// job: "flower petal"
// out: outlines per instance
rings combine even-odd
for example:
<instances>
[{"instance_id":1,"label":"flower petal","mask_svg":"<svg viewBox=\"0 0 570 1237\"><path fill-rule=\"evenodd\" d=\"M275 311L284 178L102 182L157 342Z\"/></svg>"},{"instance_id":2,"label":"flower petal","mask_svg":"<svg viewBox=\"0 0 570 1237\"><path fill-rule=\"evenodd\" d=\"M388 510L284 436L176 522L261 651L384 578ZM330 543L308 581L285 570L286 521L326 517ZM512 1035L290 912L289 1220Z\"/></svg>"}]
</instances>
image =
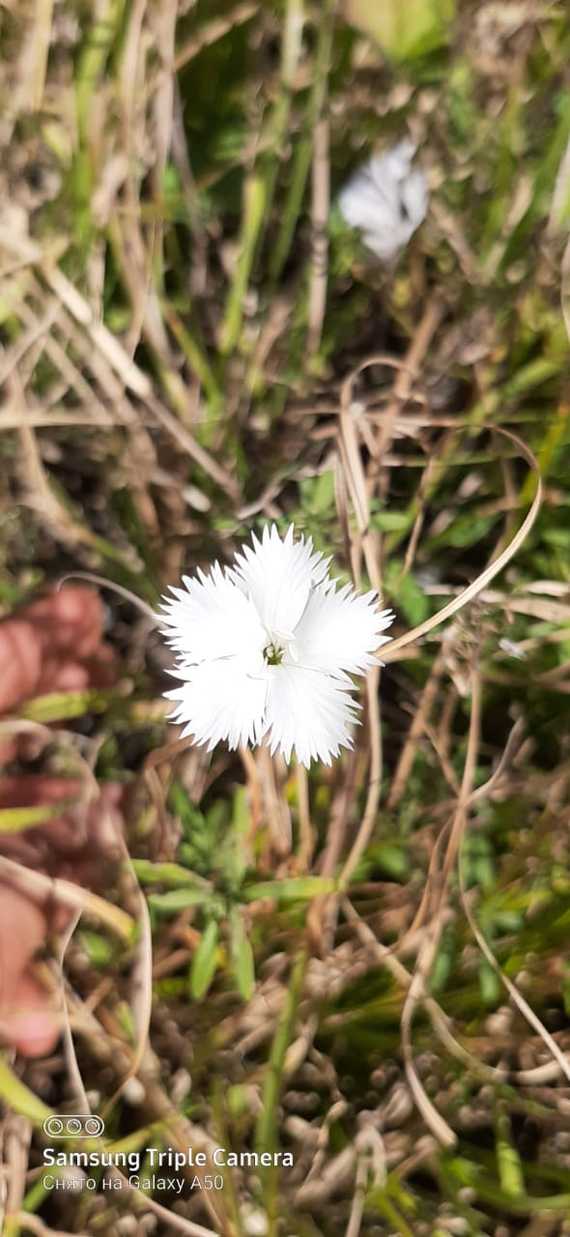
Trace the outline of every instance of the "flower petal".
<instances>
[{"instance_id":1,"label":"flower petal","mask_svg":"<svg viewBox=\"0 0 570 1237\"><path fill-rule=\"evenodd\" d=\"M341 679L343 673L363 673L379 663L373 651L391 638L380 635L393 622L394 614L388 610L379 611L376 607L377 593L357 594L349 584L337 590L335 581L327 581L312 590L305 610L295 631L295 656L300 665L322 670Z\"/></svg>"},{"instance_id":2,"label":"flower petal","mask_svg":"<svg viewBox=\"0 0 570 1237\"><path fill-rule=\"evenodd\" d=\"M386 152L373 155L366 164L359 168L340 192L338 202L340 210L349 225L361 230L364 244L383 261L391 261L407 243L426 215L428 203L427 183L423 171L412 166L415 147L409 140L405 139Z\"/></svg>"},{"instance_id":3,"label":"flower petal","mask_svg":"<svg viewBox=\"0 0 570 1237\"><path fill-rule=\"evenodd\" d=\"M227 741L230 748L234 749L241 745L260 743L266 730L265 709L268 682L266 668L261 657L255 662L252 658L230 657L194 666L179 664L172 673L184 680L182 686L164 694L177 702L170 719L184 725L183 736L193 735L198 744L207 745L209 751L220 741Z\"/></svg>"},{"instance_id":4,"label":"flower petal","mask_svg":"<svg viewBox=\"0 0 570 1237\"><path fill-rule=\"evenodd\" d=\"M357 720L356 713L359 707L348 693L347 687L324 673L305 669L293 663L284 662L279 666L273 667L269 678L266 707L269 746L273 755L278 749L289 762L294 747L298 761L308 767L312 758L328 764L338 754L341 746L352 747L351 728Z\"/></svg>"},{"instance_id":5,"label":"flower petal","mask_svg":"<svg viewBox=\"0 0 570 1237\"><path fill-rule=\"evenodd\" d=\"M268 633L272 636L291 637L307 602L311 585L321 581L325 576L328 564L321 554L314 553L312 539L293 541L293 524L282 541L274 525L269 529L266 525L260 542L253 534L253 549L246 545L236 557L236 567L229 573L249 595Z\"/></svg>"},{"instance_id":6,"label":"flower petal","mask_svg":"<svg viewBox=\"0 0 570 1237\"><path fill-rule=\"evenodd\" d=\"M207 659L223 658L233 654L254 654L261 650L266 642L266 635L254 606L228 574L217 562L207 576L199 569L197 578L182 577L185 589L171 588L174 598L165 597L158 617L170 646L195 665Z\"/></svg>"}]
</instances>

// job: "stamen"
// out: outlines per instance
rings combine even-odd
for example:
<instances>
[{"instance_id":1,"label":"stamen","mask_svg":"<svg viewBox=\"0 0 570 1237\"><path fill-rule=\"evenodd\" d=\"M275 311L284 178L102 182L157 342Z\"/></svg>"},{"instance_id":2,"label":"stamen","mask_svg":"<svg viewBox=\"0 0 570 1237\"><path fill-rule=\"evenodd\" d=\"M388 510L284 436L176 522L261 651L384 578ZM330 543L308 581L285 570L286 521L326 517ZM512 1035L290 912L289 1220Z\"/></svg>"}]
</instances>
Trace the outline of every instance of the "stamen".
<instances>
[{"instance_id":1,"label":"stamen","mask_svg":"<svg viewBox=\"0 0 570 1237\"><path fill-rule=\"evenodd\" d=\"M273 666L280 665L283 661L284 654L285 650L274 643L270 643L263 649L263 655L267 664Z\"/></svg>"}]
</instances>

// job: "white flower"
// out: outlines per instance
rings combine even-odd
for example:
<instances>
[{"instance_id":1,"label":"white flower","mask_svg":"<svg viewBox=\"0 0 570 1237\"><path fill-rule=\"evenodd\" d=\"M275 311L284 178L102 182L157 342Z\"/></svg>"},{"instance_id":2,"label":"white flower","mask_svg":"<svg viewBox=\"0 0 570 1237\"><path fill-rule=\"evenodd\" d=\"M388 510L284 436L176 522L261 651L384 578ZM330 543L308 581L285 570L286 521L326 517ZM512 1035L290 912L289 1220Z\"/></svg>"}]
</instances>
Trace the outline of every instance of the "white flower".
<instances>
[{"instance_id":1,"label":"white flower","mask_svg":"<svg viewBox=\"0 0 570 1237\"><path fill-rule=\"evenodd\" d=\"M383 261L388 262L405 246L426 215L428 198L426 179L422 171L411 166L416 147L406 138L384 153L375 155L356 172L339 194L338 204L347 224L362 231L364 244Z\"/></svg>"},{"instance_id":2,"label":"white flower","mask_svg":"<svg viewBox=\"0 0 570 1237\"><path fill-rule=\"evenodd\" d=\"M390 638L380 634L393 622L393 613L376 609L377 593L357 594L349 584L340 588L327 576L328 560L314 550L311 539L293 540L293 525L282 540L274 525L237 554L233 568L223 568L216 562L208 575L199 569L195 578L183 577L184 589L172 588L173 597L165 597L158 617L168 642L178 655L173 673L183 684L165 695L177 702L171 719L184 724L183 736L193 735L197 743L211 749L222 740L231 746L267 743L272 753L280 750L288 761L294 748L299 762L308 766L312 757L329 764L341 747L352 747L351 732L359 707L350 694L353 685L349 675L364 673L378 663L373 652Z\"/></svg>"}]
</instances>

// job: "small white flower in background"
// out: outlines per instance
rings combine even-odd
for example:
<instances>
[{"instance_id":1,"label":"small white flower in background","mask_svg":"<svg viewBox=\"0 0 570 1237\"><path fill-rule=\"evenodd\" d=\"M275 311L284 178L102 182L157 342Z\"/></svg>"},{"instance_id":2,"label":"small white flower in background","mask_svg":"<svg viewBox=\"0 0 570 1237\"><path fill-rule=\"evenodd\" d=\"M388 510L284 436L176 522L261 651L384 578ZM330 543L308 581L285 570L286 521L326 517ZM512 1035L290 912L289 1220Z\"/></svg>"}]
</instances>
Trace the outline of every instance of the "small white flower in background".
<instances>
[{"instance_id":1,"label":"small white flower in background","mask_svg":"<svg viewBox=\"0 0 570 1237\"><path fill-rule=\"evenodd\" d=\"M165 597L158 616L163 634L178 656L173 673L183 684L165 694L176 703L171 719L184 725L183 735L193 735L197 743L211 749L220 741L228 741L229 747L266 742L272 753L280 751L288 761L294 748L298 760L307 767L314 758L329 764L342 747L352 747L351 733L359 707L351 695L351 674L363 674L378 663L373 651L390 639L380 634L393 623L393 612L377 609L377 593L357 594L349 584L341 587L326 574L330 560L315 552L311 539L295 538L292 524L283 540L275 527L265 528L260 542L253 534L253 546L243 546L230 569L215 563L208 575L199 569L195 578L183 577L184 588L170 588L174 597Z\"/></svg>"},{"instance_id":2,"label":"small white flower in background","mask_svg":"<svg viewBox=\"0 0 570 1237\"><path fill-rule=\"evenodd\" d=\"M509 656L521 660L525 659L526 655L525 650L521 648L519 644L505 637L499 640L499 648Z\"/></svg>"},{"instance_id":3,"label":"small white flower in background","mask_svg":"<svg viewBox=\"0 0 570 1237\"><path fill-rule=\"evenodd\" d=\"M405 139L386 152L372 156L368 162L356 172L339 194L338 203L341 213L348 224L361 231L364 244L383 261L390 262L408 242L425 217L428 203L427 180L421 170L411 166L415 148L411 141Z\"/></svg>"}]
</instances>

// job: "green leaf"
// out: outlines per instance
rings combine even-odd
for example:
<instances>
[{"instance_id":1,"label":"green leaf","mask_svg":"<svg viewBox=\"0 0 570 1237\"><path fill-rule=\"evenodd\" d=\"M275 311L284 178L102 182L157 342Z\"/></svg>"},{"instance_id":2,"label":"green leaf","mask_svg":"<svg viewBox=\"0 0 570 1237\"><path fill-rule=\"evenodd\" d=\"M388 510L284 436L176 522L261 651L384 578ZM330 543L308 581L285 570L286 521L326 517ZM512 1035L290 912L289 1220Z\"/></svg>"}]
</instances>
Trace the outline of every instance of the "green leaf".
<instances>
[{"instance_id":1,"label":"green leaf","mask_svg":"<svg viewBox=\"0 0 570 1237\"><path fill-rule=\"evenodd\" d=\"M545 529L542 533L542 538L548 544L561 549L566 550L570 549L570 528L557 527L559 528Z\"/></svg>"},{"instance_id":2,"label":"green leaf","mask_svg":"<svg viewBox=\"0 0 570 1237\"><path fill-rule=\"evenodd\" d=\"M498 1173L501 1187L510 1198L520 1198L525 1196L525 1185L521 1160L513 1143L510 1120L507 1112L500 1106L496 1118L496 1148Z\"/></svg>"},{"instance_id":3,"label":"green leaf","mask_svg":"<svg viewBox=\"0 0 570 1237\"><path fill-rule=\"evenodd\" d=\"M148 898L148 905L159 914L168 915L174 914L193 906L202 905L206 903L212 903L213 899L208 889L197 888L179 888L160 894L151 894Z\"/></svg>"},{"instance_id":4,"label":"green leaf","mask_svg":"<svg viewBox=\"0 0 570 1237\"><path fill-rule=\"evenodd\" d=\"M484 1005L489 1008L494 1008L499 1003L503 990L500 980L493 967L483 958L479 966L479 984L481 999Z\"/></svg>"},{"instance_id":5,"label":"green leaf","mask_svg":"<svg viewBox=\"0 0 570 1237\"><path fill-rule=\"evenodd\" d=\"M332 508L334 501L334 475L331 469L321 473L315 478L309 478L302 480L300 488L303 508L306 513L313 515L323 515Z\"/></svg>"},{"instance_id":6,"label":"green leaf","mask_svg":"<svg viewBox=\"0 0 570 1237\"><path fill-rule=\"evenodd\" d=\"M377 866L392 879L404 882L410 875L410 863L407 851L397 844L385 842L368 848L365 859L370 860L369 866Z\"/></svg>"},{"instance_id":7,"label":"green leaf","mask_svg":"<svg viewBox=\"0 0 570 1237\"><path fill-rule=\"evenodd\" d=\"M217 968L217 953L219 930L217 921L211 920L206 927L192 961L190 973L190 989L192 996L195 1000L201 1000L208 991Z\"/></svg>"},{"instance_id":8,"label":"green leaf","mask_svg":"<svg viewBox=\"0 0 570 1237\"><path fill-rule=\"evenodd\" d=\"M269 898L279 901L290 901L307 899L336 891L337 883L333 878L317 877L308 876L288 879L281 881L269 881L256 883L248 886L243 890L243 897L248 902L265 898Z\"/></svg>"},{"instance_id":9,"label":"green leaf","mask_svg":"<svg viewBox=\"0 0 570 1237\"><path fill-rule=\"evenodd\" d=\"M4 1058L0 1056L0 1095L8 1106L14 1111L26 1117L36 1124L40 1124L51 1115L50 1110L43 1103L13 1072Z\"/></svg>"},{"instance_id":10,"label":"green leaf","mask_svg":"<svg viewBox=\"0 0 570 1237\"><path fill-rule=\"evenodd\" d=\"M57 804L0 809L0 835L17 833L37 826L61 816L67 808L78 803L74 797L60 800Z\"/></svg>"},{"instance_id":11,"label":"green leaf","mask_svg":"<svg viewBox=\"0 0 570 1237\"><path fill-rule=\"evenodd\" d=\"M494 523L494 517L464 515L453 521L442 537L446 544L456 548L465 548L475 544L485 536Z\"/></svg>"},{"instance_id":12,"label":"green leaf","mask_svg":"<svg viewBox=\"0 0 570 1237\"><path fill-rule=\"evenodd\" d=\"M251 817L247 787L237 787L233 797L232 819L229 833L226 836L225 843L220 850L220 867L229 882L238 888L251 861Z\"/></svg>"},{"instance_id":13,"label":"green leaf","mask_svg":"<svg viewBox=\"0 0 570 1237\"><path fill-rule=\"evenodd\" d=\"M372 526L387 532L405 532L410 526L412 518L410 513L394 511L381 511L371 516L370 522Z\"/></svg>"},{"instance_id":14,"label":"green leaf","mask_svg":"<svg viewBox=\"0 0 570 1237\"><path fill-rule=\"evenodd\" d=\"M133 859L132 865L138 880L143 884L163 884L173 886L188 886L199 887L205 890L211 890L210 883L189 870L178 864L167 862L154 864L150 861L141 859Z\"/></svg>"},{"instance_id":15,"label":"green leaf","mask_svg":"<svg viewBox=\"0 0 570 1237\"><path fill-rule=\"evenodd\" d=\"M168 806L179 818L186 837L191 838L196 829L203 830L208 827L203 814L191 800L186 790L179 781L173 780L168 793Z\"/></svg>"},{"instance_id":16,"label":"green leaf","mask_svg":"<svg viewBox=\"0 0 570 1237\"><path fill-rule=\"evenodd\" d=\"M429 983L429 992L434 995L444 991L451 975L456 971L457 941L453 930L449 927L443 934L432 968Z\"/></svg>"},{"instance_id":17,"label":"green leaf","mask_svg":"<svg viewBox=\"0 0 570 1237\"><path fill-rule=\"evenodd\" d=\"M346 18L380 44L383 50L397 61L413 60L440 47L448 41L451 23L455 10L454 0L406 0L405 4L397 0L345 0L344 9Z\"/></svg>"},{"instance_id":18,"label":"green leaf","mask_svg":"<svg viewBox=\"0 0 570 1237\"><path fill-rule=\"evenodd\" d=\"M424 592L411 573L402 574L402 564L400 560L392 560L388 566L385 581L385 590L397 609L412 626L421 622L429 615L429 602Z\"/></svg>"},{"instance_id":19,"label":"green leaf","mask_svg":"<svg viewBox=\"0 0 570 1237\"><path fill-rule=\"evenodd\" d=\"M255 985L255 977L253 951L245 930L243 918L238 909L233 908L230 918L230 939L233 970L239 991L244 1000L249 1000L253 993Z\"/></svg>"},{"instance_id":20,"label":"green leaf","mask_svg":"<svg viewBox=\"0 0 570 1237\"><path fill-rule=\"evenodd\" d=\"M83 929L80 934L80 939L82 947L88 955L90 963L94 966L99 968L106 967L111 961L113 957L113 948L108 939L95 932Z\"/></svg>"},{"instance_id":21,"label":"green leaf","mask_svg":"<svg viewBox=\"0 0 570 1237\"><path fill-rule=\"evenodd\" d=\"M112 693L93 690L86 691L49 693L28 701L19 707L18 715L26 719L45 724L79 717L89 712L104 712L113 698Z\"/></svg>"}]
</instances>

